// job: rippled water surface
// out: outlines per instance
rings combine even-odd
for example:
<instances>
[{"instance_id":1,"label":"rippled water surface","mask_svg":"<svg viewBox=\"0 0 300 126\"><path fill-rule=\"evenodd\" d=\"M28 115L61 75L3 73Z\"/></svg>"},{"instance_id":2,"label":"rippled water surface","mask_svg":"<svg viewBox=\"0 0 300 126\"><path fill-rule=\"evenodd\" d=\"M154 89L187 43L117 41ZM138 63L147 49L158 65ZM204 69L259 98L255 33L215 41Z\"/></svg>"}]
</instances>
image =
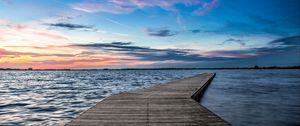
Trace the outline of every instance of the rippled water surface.
<instances>
[{"instance_id":1,"label":"rippled water surface","mask_svg":"<svg viewBox=\"0 0 300 126\"><path fill-rule=\"evenodd\" d=\"M209 71L193 70L100 70L96 71L0 71L0 125L62 125L69 121L83 111L94 105L106 97L121 92L144 88ZM204 94L201 104L217 114L235 126L285 126L300 125L300 70L215 70L209 72L216 72L217 76Z\"/></svg>"},{"instance_id":2,"label":"rippled water surface","mask_svg":"<svg viewBox=\"0 0 300 126\"><path fill-rule=\"evenodd\" d=\"M201 73L200 71L182 70L179 71L171 70L103 70L97 71L0 71L0 125L62 125L69 121L83 111L94 105L107 96L121 92L147 87L177 79L179 79Z\"/></svg>"},{"instance_id":3,"label":"rippled water surface","mask_svg":"<svg viewBox=\"0 0 300 126\"><path fill-rule=\"evenodd\" d=\"M202 99L201 104L217 114L230 123L235 126L300 126L300 70L224 70L222 71L216 71L217 75L205 93Z\"/></svg>"}]
</instances>

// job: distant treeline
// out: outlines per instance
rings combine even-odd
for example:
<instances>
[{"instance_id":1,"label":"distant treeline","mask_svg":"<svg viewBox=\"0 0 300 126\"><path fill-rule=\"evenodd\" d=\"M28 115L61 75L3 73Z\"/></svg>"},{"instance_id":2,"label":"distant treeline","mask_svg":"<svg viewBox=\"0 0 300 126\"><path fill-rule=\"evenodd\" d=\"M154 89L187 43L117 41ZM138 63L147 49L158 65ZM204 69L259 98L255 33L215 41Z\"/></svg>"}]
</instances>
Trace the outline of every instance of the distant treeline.
<instances>
[{"instance_id":1,"label":"distant treeline","mask_svg":"<svg viewBox=\"0 0 300 126\"><path fill-rule=\"evenodd\" d=\"M86 70L228 70L226 69L230 70L249 69L300 69L300 66L283 66L285 67L279 66L274 66L262 67L255 65L257 66L249 67L231 67L213 68L130 68L112 69L108 68L100 69L36 69L30 68L26 69L8 68L0 68L0 70L41 70L45 71L49 70L54 71L66 71L73 70L71 71Z\"/></svg>"}]
</instances>

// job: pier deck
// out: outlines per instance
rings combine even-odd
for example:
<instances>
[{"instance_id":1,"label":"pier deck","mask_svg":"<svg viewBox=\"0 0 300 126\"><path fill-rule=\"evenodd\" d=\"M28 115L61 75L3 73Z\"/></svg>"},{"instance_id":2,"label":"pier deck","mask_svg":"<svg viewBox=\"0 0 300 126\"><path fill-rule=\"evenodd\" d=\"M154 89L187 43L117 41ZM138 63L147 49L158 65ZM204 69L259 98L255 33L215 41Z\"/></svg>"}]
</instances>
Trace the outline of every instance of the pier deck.
<instances>
[{"instance_id":1,"label":"pier deck","mask_svg":"<svg viewBox=\"0 0 300 126\"><path fill-rule=\"evenodd\" d=\"M114 95L107 98L97 104L93 107L82 113L76 118L67 124L67 126L224 126L231 125L219 117L199 104L198 102L205 89L216 74L212 73L206 73L191 77L148 88Z\"/></svg>"}]
</instances>

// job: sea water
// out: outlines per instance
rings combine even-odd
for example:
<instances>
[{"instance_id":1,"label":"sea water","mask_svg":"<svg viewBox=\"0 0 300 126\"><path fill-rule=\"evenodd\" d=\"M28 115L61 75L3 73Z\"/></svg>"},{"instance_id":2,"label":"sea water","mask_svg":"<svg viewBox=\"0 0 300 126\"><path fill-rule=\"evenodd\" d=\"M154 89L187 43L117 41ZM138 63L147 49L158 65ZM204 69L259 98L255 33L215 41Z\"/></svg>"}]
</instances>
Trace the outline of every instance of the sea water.
<instances>
[{"instance_id":1,"label":"sea water","mask_svg":"<svg viewBox=\"0 0 300 126\"><path fill-rule=\"evenodd\" d=\"M240 126L245 126L270 125L274 126L295 125L300 125L299 119L300 117L300 70L79 70L77 71L0 71L0 125L63 125L79 115L79 113L91 107L108 96L119 93L149 87L206 72L216 72L217 75L206 91L200 103L201 104L219 116L233 125Z\"/></svg>"},{"instance_id":2,"label":"sea water","mask_svg":"<svg viewBox=\"0 0 300 126\"><path fill-rule=\"evenodd\" d=\"M200 103L230 123L234 126L300 126L300 70L224 70L222 71L218 71L216 76L212 83L206 91Z\"/></svg>"},{"instance_id":3,"label":"sea water","mask_svg":"<svg viewBox=\"0 0 300 126\"><path fill-rule=\"evenodd\" d=\"M69 121L83 111L86 110L105 98L113 94L148 87L201 73L200 71L196 71L182 70L178 71L172 70L82 70L78 71L0 71L0 125L62 125Z\"/></svg>"}]
</instances>

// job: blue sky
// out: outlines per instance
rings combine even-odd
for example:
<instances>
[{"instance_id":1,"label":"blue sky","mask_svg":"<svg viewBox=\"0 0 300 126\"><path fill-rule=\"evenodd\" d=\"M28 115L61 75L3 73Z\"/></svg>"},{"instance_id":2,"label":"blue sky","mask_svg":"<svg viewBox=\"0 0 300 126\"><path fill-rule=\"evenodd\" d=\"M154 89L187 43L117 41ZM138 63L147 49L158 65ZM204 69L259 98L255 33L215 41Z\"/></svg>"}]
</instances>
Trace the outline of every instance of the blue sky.
<instances>
[{"instance_id":1,"label":"blue sky","mask_svg":"<svg viewBox=\"0 0 300 126\"><path fill-rule=\"evenodd\" d=\"M4 67L10 67L25 68L29 67L38 68L107 68L142 67L239 67L259 65L264 66L288 66L300 64L299 50L300 18L300 0L179 0L25 0L0 0L0 65Z\"/></svg>"}]
</instances>

